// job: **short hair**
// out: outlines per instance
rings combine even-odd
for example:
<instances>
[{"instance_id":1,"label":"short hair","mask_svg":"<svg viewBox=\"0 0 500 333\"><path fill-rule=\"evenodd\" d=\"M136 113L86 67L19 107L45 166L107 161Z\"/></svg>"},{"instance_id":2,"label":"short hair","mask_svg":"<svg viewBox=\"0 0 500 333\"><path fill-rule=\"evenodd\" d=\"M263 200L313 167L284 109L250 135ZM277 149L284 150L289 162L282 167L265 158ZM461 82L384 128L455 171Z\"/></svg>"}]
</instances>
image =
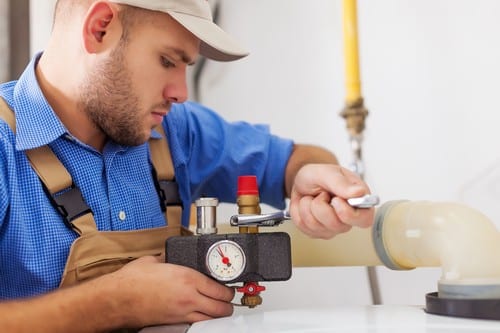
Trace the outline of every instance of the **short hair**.
<instances>
[{"instance_id":1,"label":"short hair","mask_svg":"<svg viewBox=\"0 0 500 333\"><path fill-rule=\"evenodd\" d=\"M123 31L122 40L127 41L133 28L140 23L148 22L147 17L151 15L151 11L141 8L126 5L122 5L120 10L118 13L118 17L123 27ZM85 9L89 8L91 4L97 0L56 0L53 22L54 26L58 22L63 22L68 19L71 19L71 13L78 9Z\"/></svg>"},{"instance_id":2,"label":"short hair","mask_svg":"<svg viewBox=\"0 0 500 333\"><path fill-rule=\"evenodd\" d=\"M71 13L78 7L87 8L91 3L96 0L57 0L55 7L53 20L53 24L55 24L59 21L64 21L64 19L69 18Z\"/></svg>"},{"instance_id":3,"label":"short hair","mask_svg":"<svg viewBox=\"0 0 500 333\"><path fill-rule=\"evenodd\" d=\"M122 39L125 43L127 41L134 27L136 27L138 24L150 21L151 11L144 9L127 5L123 5L121 9L118 14L118 17L122 25L123 29Z\"/></svg>"}]
</instances>

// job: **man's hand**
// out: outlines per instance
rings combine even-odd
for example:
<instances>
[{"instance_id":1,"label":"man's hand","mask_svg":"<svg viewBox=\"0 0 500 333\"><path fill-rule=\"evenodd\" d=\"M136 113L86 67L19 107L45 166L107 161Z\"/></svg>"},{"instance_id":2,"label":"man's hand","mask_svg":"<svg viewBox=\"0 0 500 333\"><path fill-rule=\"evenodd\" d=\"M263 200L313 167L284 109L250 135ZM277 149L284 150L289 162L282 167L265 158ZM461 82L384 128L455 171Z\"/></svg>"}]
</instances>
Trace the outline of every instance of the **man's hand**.
<instances>
[{"instance_id":1,"label":"man's hand","mask_svg":"<svg viewBox=\"0 0 500 333\"><path fill-rule=\"evenodd\" d=\"M370 192L366 184L354 173L337 165L329 164L305 164L296 174L291 192L290 211L292 219L300 230L311 237L327 239L346 231L350 230L352 226L367 227L372 226L374 215L374 208L358 209L350 206L346 200L353 197L360 197Z\"/></svg>"},{"instance_id":2,"label":"man's hand","mask_svg":"<svg viewBox=\"0 0 500 333\"><path fill-rule=\"evenodd\" d=\"M231 315L233 311L233 306L231 302L234 296L234 290L221 284L193 269L182 266L164 263L153 257L143 257L128 264L118 271L106 277L114 279L117 287L122 290L126 307L122 308L129 318L128 327L142 327L147 325L175 323L188 323Z\"/></svg>"},{"instance_id":3,"label":"man's hand","mask_svg":"<svg viewBox=\"0 0 500 333\"><path fill-rule=\"evenodd\" d=\"M0 327L2 332L49 332L53 333L72 332L79 333L111 331L118 328L138 328L146 326L174 323L189 323L207 319L231 315L233 311L232 301L234 294L234 290L216 282L195 270L186 267L164 263L154 257L148 256L133 261L117 271L71 287L59 289L51 293L29 299L0 302Z\"/></svg>"}]
</instances>

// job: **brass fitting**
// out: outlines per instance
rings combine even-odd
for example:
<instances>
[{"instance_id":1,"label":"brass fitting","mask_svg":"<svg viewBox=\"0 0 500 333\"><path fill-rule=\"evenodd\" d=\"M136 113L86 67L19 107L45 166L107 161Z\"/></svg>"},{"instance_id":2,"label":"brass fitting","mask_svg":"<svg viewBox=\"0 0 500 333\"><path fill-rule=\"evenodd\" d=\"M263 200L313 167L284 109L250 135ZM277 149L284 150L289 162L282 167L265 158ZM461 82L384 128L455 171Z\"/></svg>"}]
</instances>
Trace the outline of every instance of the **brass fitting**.
<instances>
[{"instance_id":1,"label":"brass fitting","mask_svg":"<svg viewBox=\"0 0 500 333\"><path fill-rule=\"evenodd\" d=\"M364 103L363 98L358 98L357 100L350 102L346 102L346 107L339 113L346 121L346 126L350 135L355 136L361 134L365 128L365 119L368 115L368 110L364 107Z\"/></svg>"},{"instance_id":2,"label":"brass fitting","mask_svg":"<svg viewBox=\"0 0 500 333\"><path fill-rule=\"evenodd\" d=\"M250 308L253 308L257 306L262 304L262 297L259 295L243 295L241 299L241 304Z\"/></svg>"}]
</instances>

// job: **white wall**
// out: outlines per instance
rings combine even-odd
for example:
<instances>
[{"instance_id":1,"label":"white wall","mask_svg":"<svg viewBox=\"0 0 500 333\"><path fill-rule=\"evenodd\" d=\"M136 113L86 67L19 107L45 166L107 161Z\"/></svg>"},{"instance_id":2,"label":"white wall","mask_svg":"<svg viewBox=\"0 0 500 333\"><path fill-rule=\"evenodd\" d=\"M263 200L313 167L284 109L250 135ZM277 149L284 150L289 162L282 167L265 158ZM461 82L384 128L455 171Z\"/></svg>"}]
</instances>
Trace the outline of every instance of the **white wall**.
<instances>
[{"instance_id":1,"label":"white wall","mask_svg":"<svg viewBox=\"0 0 500 333\"><path fill-rule=\"evenodd\" d=\"M493 0L437 0L429 1L407 0L358 0L362 89L369 114L363 149L367 181L383 201L399 199L449 201L461 201L481 210L498 224L500 220L500 158L496 144L500 137L496 130L500 118L495 98L498 85L500 50L497 33L500 29L500 2ZM294 138L299 142L318 144L333 150L344 165L350 164L351 158L344 120L338 115L344 104L344 76L340 0L222 0L221 24L253 52L248 58L231 64L209 63L202 81L202 101L231 120L243 119L258 123L269 123L276 134ZM277 293L269 293L269 303L279 307L292 289L304 298L310 297L321 304L369 303L365 271L361 268L321 268L308 271L298 270L291 282L273 286ZM408 272L395 272L378 267L384 303L423 304L425 292L436 291L439 269L423 268ZM43 26L32 24L37 27L33 46L47 38L48 30ZM36 22L47 22L46 11L39 11L32 16ZM47 9L54 0L31 1ZM234 213L234 206L222 208L222 216Z\"/></svg>"},{"instance_id":2,"label":"white wall","mask_svg":"<svg viewBox=\"0 0 500 333\"><path fill-rule=\"evenodd\" d=\"M52 27L54 6L57 0L30 0L30 19L31 23L30 28L30 51L32 55L42 50L47 42Z\"/></svg>"},{"instance_id":3,"label":"white wall","mask_svg":"<svg viewBox=\"0 0 500 333\"><path fill-rule=\"evenodd\" d=\"M399 199L449 201L462 201L481 210L500 224L499 198L500 164L497 142L500 137L496 129L500 118L495 99L500 71L500 43L496 42L499 25L500 2L492 0L440 0L428 1L406 0L358 0L358 9L362 86L366 106L370 112L365 133L364 158L366 165L366 179L383 201ZM352 160L344 121L338 114L345 103L341 0L253 0L224 0L221 24L239 38L253 52L248 58L232 64L211 63L204 78L203 103L213 107L228 118L270 123L275 133L309 143L322 145L336 152L342 163L348 165ZM436 291L440 270L433 268L417 269L410 272L396 272L378 267L384 303L423 304L425 292ZM354 274L365 275L364 270L345 276L349 280ZM360 302L370 298L358 296ZM337 303L334 298L325 302Z\"/></svg>"}]
</instances>

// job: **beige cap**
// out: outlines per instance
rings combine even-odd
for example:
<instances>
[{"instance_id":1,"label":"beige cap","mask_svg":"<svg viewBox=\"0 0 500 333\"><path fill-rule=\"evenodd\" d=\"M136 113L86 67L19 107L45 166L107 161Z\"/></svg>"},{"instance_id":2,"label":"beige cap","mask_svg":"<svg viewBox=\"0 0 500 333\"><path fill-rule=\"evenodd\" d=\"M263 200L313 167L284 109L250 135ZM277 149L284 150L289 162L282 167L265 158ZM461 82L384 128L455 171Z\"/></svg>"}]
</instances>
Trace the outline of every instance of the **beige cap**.
<instances>
[{"instance_id":1,"label":"beige cap","mask_svg":"<svg viewBox=\"0 0 500 333\"><path fill-rule=\"evenodd\" d=\"M201 40L200 49L200 54L208 58L219 61L231 61L239 59L248 55L248 52L238 45L236 41L213 22L213 20L210 6L207 0L110 0L113 2L137 7L155 11L159 11L167 13L197 37Z\"/></svg>"}]
</instances>

